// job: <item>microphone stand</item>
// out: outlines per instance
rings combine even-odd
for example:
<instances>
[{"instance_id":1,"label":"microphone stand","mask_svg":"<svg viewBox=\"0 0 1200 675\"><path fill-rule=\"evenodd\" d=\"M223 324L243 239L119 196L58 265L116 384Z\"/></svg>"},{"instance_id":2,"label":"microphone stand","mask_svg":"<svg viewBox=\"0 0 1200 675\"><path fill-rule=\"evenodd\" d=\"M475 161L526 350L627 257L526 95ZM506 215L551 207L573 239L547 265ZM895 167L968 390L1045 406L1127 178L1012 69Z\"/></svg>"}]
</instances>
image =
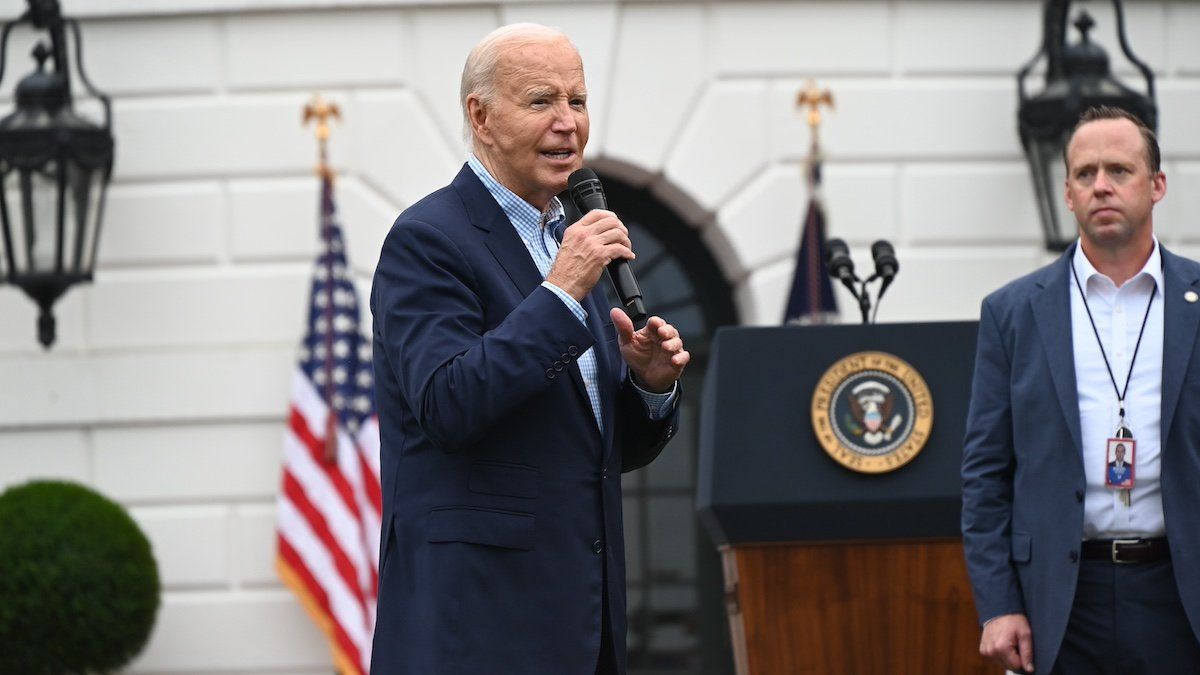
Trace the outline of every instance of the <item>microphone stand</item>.
<instances>
[{"instance_id":1,"label":"microphone stand","mask_svg":"<svg viewBox=\"0 0 1200 675\"><path fill-rule=\"evenodd\" d=\"M869 292L869 284L879 279L883 279L884 283L876 297L876 306L890 281L877 272L864 280L860 278L850 269L847 276L840 279L844 286L857 299L864 326L873 322L870 317L872 302ZM855 284L859 284L856 288Z\"/></svg>"}]
</instances>

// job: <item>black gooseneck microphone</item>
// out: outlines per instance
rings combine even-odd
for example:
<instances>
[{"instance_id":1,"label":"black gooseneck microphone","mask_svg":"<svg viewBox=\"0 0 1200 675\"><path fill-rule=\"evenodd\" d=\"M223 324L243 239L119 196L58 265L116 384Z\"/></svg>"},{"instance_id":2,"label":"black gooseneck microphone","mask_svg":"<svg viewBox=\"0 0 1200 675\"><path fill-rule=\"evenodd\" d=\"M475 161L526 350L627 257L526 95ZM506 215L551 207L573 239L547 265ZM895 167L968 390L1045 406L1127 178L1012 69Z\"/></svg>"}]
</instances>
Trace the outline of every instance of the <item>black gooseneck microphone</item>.
<instances>
[{"instance_id":1,"label":"black gooseneck microphone","mask_svg":"<svg viewBox=\"0 0 1200 675\"><path fill-rule=\"evenodd\" d=\"M869 323L869 316L870 300L866 293L865 282L861 291L854 284L861 281L854 272L854 263L850 256L848 246L845 241L839 238L834 238L827 241L826 246L826 264L829 275L838 280L853 294L858 301L864 324Z\"/></svg>"},{"instance_id":2,"label":"black gooseneck microphone","mask_svg":"<svg viewBox=\"0 0 1200 675\"><path fill-rule=\"evenodd\" d=\"M834 238L826 241L826 268L831 277L839 280L856 297L864 324L873 323L875 319L870 315L871 303L867 285L877 279L881 279L881 286L875 300L876 316L878 310L879 302L899 271L899 264L892 244L885 240L876 240L870 248L875 267L875 273L865 280L860 280L854 272L854 263L850 256L848 245L841 239Z\"/></svg>"},{"instance_id":3,"label":"black gooseneck microphone","mask_svg":"<svg viewBox=\"0 0 1200 675\"><path fill-rule=\"evenodd\" d=\"M871 251L875 266L875 276L882 279L881 287L876 300L876 306L899 270L899 266L893 246L887 241L881 239L872 244Z\"/></svg>"},{"instance_id":4,"label":"black gooseneck microphone","mask_svg":"<svg viewBox=\"0 0 1200 675\"><path fill-rule=\"evenodd\" d=\"M624 310L638 329L644 326L648 318L640 289L628 260L620 257L611 261L606 268L611 283L623 306ZM608 209L607 202L602 185L595 172L587 168L582 168L573 172L568 179L569 194L583 215L595 209Z\"/></svg>"},{"instance_id":5,"label":"black gooseneck microphone","mask_svg":"<svg viewBox=\"0 0 1200 675\"><path fill-rule=\"evenodd\" d=\"M839 280L857 295L857 291L852 284L858 279L854 273L854 264L850 256L848 246L845 241L839 238L834 238L827 241L827 258L826 262L828 271L831 277Z\"/></svg>"}]
</instances>

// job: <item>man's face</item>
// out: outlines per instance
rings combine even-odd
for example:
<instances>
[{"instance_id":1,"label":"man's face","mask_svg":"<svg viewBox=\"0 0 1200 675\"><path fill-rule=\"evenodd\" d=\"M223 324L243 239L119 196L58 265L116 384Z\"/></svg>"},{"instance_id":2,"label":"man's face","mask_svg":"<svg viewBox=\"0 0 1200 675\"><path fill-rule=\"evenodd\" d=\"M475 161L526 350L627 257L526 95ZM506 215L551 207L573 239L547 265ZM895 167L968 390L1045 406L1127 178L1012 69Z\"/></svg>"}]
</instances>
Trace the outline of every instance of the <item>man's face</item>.
<instances>
[{"instance_id":1,"label":"man's face","mask_svg":"<svg viewBox=\"0 0 1200 675\"><path fill-rule=\"evenodd\" d=\"M1122 445L1117 445L1115 452L1116 461L1122 464L1125 456L1125 447Z\"/></svg>"},{"instance_id":2,"label":"man's face","mask_svg":"<svg viewBox=\"0 0 1200 675\"><path fill-rule=\"evenodd\" d=\"M523 199L539 209L544 208L553 196L566 188L568 175L582 166L582 154L590 133L583 69L579 55L565 39L507 48L502 54L496 74L496 98L486 106L474 96L468 98L468 110L476 142L476 153L496 179Z\"/></svg>"},{"instance_id":3,"label":"man's face","mask_svg":"<svg viewBox=\"0 0 1200 675\"><path fill-rule=\"evenodd\" d=\"M1152 226L1151 208L1166 194L1166 179L1162 172L1150 174L1144 142L1135 124L1126 119L1104 119L1088 123L1078 129L1070 143L1068 153L1069 161L1065 192L1067 203L1079 223L1081 237L1091 246L1109 248L1119 247L1141 238L1149 240Z\"/></svg>"}]
</instances>

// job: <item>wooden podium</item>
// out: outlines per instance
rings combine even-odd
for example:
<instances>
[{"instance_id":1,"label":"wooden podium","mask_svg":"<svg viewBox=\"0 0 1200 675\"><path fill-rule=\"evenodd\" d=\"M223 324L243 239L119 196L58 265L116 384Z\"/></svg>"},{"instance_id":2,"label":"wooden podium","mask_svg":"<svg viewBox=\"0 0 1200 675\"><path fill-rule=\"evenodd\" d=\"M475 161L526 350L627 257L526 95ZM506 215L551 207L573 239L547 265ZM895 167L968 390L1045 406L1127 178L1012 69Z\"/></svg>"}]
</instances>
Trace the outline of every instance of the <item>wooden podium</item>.
<instances>
[{"instance_id":1,"label":"wooden podium","mask_svg":"<svg viewBox=\"0 0 1200 675\"><path fill-rule=\"evenodd\" d=\"M722 551L727 608L738 675L855 674L875 675L999 673L1003 670L978 656L980 631L965 568L959 531L961 450L973 362L976 326L975 322L890 325L724 329L717 334L702 409L698 490L698 515ZM872 350L901 358L925 379L932 399L933 420L925 447L908 463L890 472L868 474L847 469L825 452L813 431L812 402L819 382L830 366L849 355Z\"/></svg>"}]
</instances>

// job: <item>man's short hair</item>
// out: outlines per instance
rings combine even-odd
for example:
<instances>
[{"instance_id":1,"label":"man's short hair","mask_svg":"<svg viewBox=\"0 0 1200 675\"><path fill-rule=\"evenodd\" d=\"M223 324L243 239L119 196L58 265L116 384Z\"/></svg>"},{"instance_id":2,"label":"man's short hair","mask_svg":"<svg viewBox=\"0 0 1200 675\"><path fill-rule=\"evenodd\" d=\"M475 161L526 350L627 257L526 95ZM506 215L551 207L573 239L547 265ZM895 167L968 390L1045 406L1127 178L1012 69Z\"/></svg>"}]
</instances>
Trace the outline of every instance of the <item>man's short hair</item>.
<instances>
[{"instance_id":1,"label":"man's short hair","mask_svg":"<svg viewBox=\"0 0 1200 675\"><path fill-rule=\"evenodd\" d=\"M464 65L460 86L460 102L463 118L463 138L468 150L473 149L473 133L467 105L468 97L474 93L485 106L493 102L497 93L497 71L502 54L506 49L561 39L574 46L562 31L536 23L514 23L497 28L482 39L470 52Z\"/></svg>"},{"instance_id":2,"label":"man's short hair","mask_svg":"<svg viewBox=\"0 0 1200 675\"><path fill-rule=\"evenodd\" d=\"M1070 134L1063 148L1063 159L1069 175L1070 168L1068 153L1071 142L1078 131L1084 125L1094 121L1124 119L1133 123L1137 128L1142 138L1145 150L1147 165L1152 175L1156 175L1161 169L1161 153L1155 132L1148 127L1141 119L1126 110L1112 106L1093 106L1083 112Z\"/></svg>"}]
</instances>

